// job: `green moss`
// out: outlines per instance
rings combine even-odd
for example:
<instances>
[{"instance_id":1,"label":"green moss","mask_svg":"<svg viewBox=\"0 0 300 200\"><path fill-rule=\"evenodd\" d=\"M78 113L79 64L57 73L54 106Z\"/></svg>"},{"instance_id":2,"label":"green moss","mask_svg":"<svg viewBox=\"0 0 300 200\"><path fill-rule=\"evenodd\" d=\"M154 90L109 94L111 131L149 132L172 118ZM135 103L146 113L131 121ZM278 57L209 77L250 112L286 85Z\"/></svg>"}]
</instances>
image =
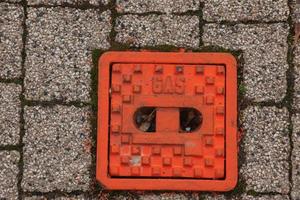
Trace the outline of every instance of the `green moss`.
<instances>
[{"instance_id":1,"label":"green moss","mask_svg":"<svg viewBox=\"0 0 300 200\"><path fill-rule=\"evenodd\" d=\"M147 46L143 47L143 49L152 51L156 51L167 52L178 51L179 49L179 48L172 45L159 45L157 46L151 47L153 46Z\"/></svg>"},{"instance_id":2,"label":"green moss","mask_svg":"<svg viewBox=\"0 0 300 200\"><path fill-rule=\"evenodd\" d=\"M247 190L247 194L253 196L259 196L259 193L253 190L249 190L248 192Z\"/></svg>"},{"instance_id":3,"label":"green moss","mask_svg":"<svg viewBox=\"0 0 300 200\"><path fill-rule=\"evenodd\" d=\"M100 57L105 51L97 49L92 52L92 56L93 66L91 70L90 77L91 75L91 103L93 111L97 111L97 94L98 76L98 61Z\"/></svg>"},{"instance_id":4,"label":"green moss","mask_svg":"<svg viewBox=\"0 0 300 200\"><path fill-rule=\"evenodd\" d=\"M246 93L246 88L244 84L242 83L240 83L238 87L238 91L240 96L244 96Z\"/></svg>"},{"instance_id":5,"label":"green moss","mask_svg":"<svg viewBox=\"0 0 300 200\"><path fill-rule=\"evenodd\" d=\"M136 50L136 48L130 46L130 44L125 43L125 44L117 42L112 42L111 45L110 51L121 51L132 50Z\"/></svg>"},{"instance_id":6,"label":"green moss","mask_svg":"<svg viewBox=\"0 0 300 200\"><path fill-rule=\"evenodd\" d=\"M91 148L92 154L91 173L90 175L92 179L95 179L96 165L96 150L97 130L97 111L98 103L97 105L98 99L98 94L97 90L98 86L98 61L100 57L104 52L105 51L97 49L92 52L92 56L93 66L90 73L91 81L91 94L90 92L91 99L90 106L91 104L92 112L91 119L90 119L92 131L91 130L92 146L92 150ZM96 180L93 186L94 187L93 191L94 191L92 195L96 195L97 197L97 193L101 191L101 186Z\"/></svg>"},{"instance_id":7,"label":"green moss","mask_svg":"<svg viewBox=\"0 0 300 200\"><path fill-rule=\"evenodd\" d=\"M226 192L225 195L226 196L231 198L232 197L240 195L244 193L245 193L246 189L246 184L245 180L240 177L236 187L235 188L235 189L229 192Z\"/></svg>"},{"instance_id":8,"label":"green moss","mask_svg":"<svg viewBox=\"0 0 300 200\"><path fill-rule=\"evenodd\" d=\"M219 46L203 46L203 47L198 50L198 51L196 49L196 52L222 52L230 53L234 54L236 53L232 53L234 52L230 50Z\"/></svg>"},{"instance_id":9,"label":"green moss","mask_svg":"<svg viewBox=\"0 0 300 200\"><path fill-rule=\"evenodd\" d=\"M138 198L136 194L134 192L120 191L112 191L110 192L109 193L108 199L111 200L120 199L124 199L122 198L126 197L126 199L131 200L137 199Z\"/></svg>"}]
</instances>

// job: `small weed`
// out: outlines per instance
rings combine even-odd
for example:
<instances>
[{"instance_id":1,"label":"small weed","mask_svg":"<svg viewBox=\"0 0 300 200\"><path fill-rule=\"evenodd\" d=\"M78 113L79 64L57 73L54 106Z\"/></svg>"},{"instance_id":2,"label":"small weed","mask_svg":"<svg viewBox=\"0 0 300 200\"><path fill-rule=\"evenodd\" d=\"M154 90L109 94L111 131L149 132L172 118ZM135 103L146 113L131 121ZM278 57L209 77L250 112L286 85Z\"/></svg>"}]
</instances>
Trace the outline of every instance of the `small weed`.
<instances>
[{"instance_id":1,"label":"small weed","mask_svg":"<svg viewBox=\"0 0 300 200\"><path fill-rule=\"evenodd\" d=\"M242 83L240 83L238 87L238 91L240 96L244 96L246 93L246 88L244 84Z\"/></svg>"}]
</instances>

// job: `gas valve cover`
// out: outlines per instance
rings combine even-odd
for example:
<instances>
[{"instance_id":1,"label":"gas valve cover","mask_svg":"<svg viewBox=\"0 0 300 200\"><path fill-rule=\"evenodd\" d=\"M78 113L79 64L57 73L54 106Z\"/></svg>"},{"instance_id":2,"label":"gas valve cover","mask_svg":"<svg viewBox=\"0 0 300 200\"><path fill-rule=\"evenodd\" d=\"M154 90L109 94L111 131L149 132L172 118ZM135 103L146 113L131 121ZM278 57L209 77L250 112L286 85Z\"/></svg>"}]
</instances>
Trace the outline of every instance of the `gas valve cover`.
<instances>
[{"instance_id":1,"label":"gas valve cover","mask_svg":"<svg viewBox=\"0 0 300 200\"><path fill-rule=\"evenodd\" d=\"M97 179L108 189L139 190L186 190L209 191L228 191L235 187L237 180L237 75L236 59L230 54L226 53L143 52L107 52L99 58L98 115L97 152Z\"/></svg>"}]
</instances>

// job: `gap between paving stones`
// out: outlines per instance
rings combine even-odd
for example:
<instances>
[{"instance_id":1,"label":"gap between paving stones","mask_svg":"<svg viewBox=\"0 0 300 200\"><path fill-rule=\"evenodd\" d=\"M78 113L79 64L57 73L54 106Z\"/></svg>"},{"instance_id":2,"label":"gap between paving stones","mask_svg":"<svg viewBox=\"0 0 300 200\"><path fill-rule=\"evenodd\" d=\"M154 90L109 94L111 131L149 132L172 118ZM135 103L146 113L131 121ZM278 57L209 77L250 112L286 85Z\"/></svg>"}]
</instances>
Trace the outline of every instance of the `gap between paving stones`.
<instances>
[{"instance_id":1,"label":"gap between paving stones","mask_svg":"<svg viewBox=\"0 0 300 200\"><path fill-rule=\"evenodd\" d=\"M110 1L107 5L102 4L98 5L88 4L90 3L80 4L76 5L68 3L64 3L60 5L39 4L35 5L27 5L28 8L57 8L55 7L62 8L73 8L81 10L86 10L93 9L98 10L101 12L108 10L115 10L116 12L115 12L114 16L118 17L120 16L129 15L146 16L155 14L158 15L166 15L185 16L190 16L199 15L199 11L200 12L202 13L201 9L197 10L189 10L182 12L175 12L167 13L158 11L154 11L141 13L127 12L122 12L124 13L117 12L114 3L114 0ZM22 4L22 2L9 2L3 1L3 2L11 4Z\"/></svg>"},{"instance_id":2,"label":"gap between paving stones","mask_svg":"<svg viewBox=\"0 0 300 200\"><path fill-rule=\"evenodd\" d=\"M24 18L22 23L23 29L22 39L23 45L21 55L22 55L21 70L21 78L20 76L21 90L22 90L20 96L21 103L20 124L20 134L19 143L20 147L19 148L20 158L18 166L19 168L18 181L17 185L18 191L18 199L21 200L23 195L23 190L21 184L23 177L23 169L24 165L23 160L24 156L23 155L23 146L24 146L23 142L23 138L25 134L25 130L24 107L25 107L24 102L25 98L24 94L25 90L24 86L25 70L26 49L26 45L27 33L26 21L27 17L27 2L26 0L22 0L21 2L22 8L23 6Z\"/></svg>"},{"instance_id":3,"label":"gap between paving stones","mask_svg":"<svg viewBox=\"0 0 300 200\"><path fill-rule=\"evenodd\" d=\"M15 79L6 79L0 78L0 83L9 83L7 84L12 83L14 83L20 85L22 84L22 79L19 78Z\"/></svg>"},{"instance_id":4,"label":"gap between paving stones","mask_svg":"<svg viewBox=\"0 0 300 200\"><path fill-rule=\"evenodd\" d=\"M201 22L205 24L222 24L226 25L247 24L269 24L280 23L284 23L287 21L281 20L265 21L251 20L229 21L224 20L222 21L208 21L203 19L203 13L204 3L200 1L200 5L199 10L189 10L182 12L172 12L168 13L159 11L150 11L141 13L131 12L118 12L116 9L115 5L116 0L111 0L107 5L101 3L98 5L94 5L87 2L87 3L80 4L76 5L68 3L63 3L60 5L55 5L43 4L43 3L35 5L27 5L27 7L32 8L53 8L57 7L64 8L73 8L82 10L95 9L101 11L112 10L110 11L115 10L114 15L111 17L115 16L117 17L127 15L145 16L154 15L165 15L186 16L191 16L200 15L201 17ZM1 2L3 2L11 4L22 4L22 2L14 2L0 1Z\"/></svg>"},{"instance_id":5,"label":"gap between paving stones","mask_svg":"<svg viewBox=\"0 0 300 200\"><path fill-rule=\"evenodd\" d=\"M77 5L76 5L69 3L63 3L60 5L53 5L45 4L41 3L36 5L32 5L28 4L28 1L26 0L26 7L39 8L43 7L48 8L58 7L65 8L74 8L82 10L93 9L97 9L97 10L101 9L102 10L103 8L103 11L109 9L113 6L112 2L111 2L107 4L106 5L101 2L99 2L99 5L94 5L87 2L81 3L80 3ZM24 0L19 1L21 2L8 2L4 0L0 0L0 3L3 2L11 4L16 4L23 5L24 1Z\"/></svg>"},{"instance_id":6,"label":"gap between paving stones","mask_svg":"<svg viewBox=\"0 0 300 200\"><path fill-rule=\"evenodd\" d=\"M287 91L286 96L284 99L286 102L287 106L286 106L289 112L289 138L290 142L289 163L289 174L290 190L288 194L290 199L293 199L291 194L293 187L293 165L292 158L293 160L292 153L294 148L293 139L293 122L292 118L294 114L293 104L295 89L294 90L295 82L295 78L294 76L295 72L295 68L293 60L294 56L294 45L293 47L294 39L295 28L292 17L293 12L292 7L293 0L289 0L288 4L290 13L288 19L288 23L290 27L290 30L288 38L288 53L287 60L289 67L286 74L287 78Z\"/></svg>"}]
</instances>

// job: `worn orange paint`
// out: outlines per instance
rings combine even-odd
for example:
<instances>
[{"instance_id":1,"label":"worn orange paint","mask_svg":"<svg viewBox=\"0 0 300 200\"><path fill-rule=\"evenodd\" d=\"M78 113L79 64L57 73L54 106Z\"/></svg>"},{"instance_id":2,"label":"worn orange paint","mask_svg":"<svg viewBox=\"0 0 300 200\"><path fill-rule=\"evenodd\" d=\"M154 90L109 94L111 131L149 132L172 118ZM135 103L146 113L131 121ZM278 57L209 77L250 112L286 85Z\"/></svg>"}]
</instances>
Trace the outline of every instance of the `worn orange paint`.
<instances>
[{"instance_id":1,"label":"worn orange paint","mask_svg":"<svg viewBox=\"0 0 300 200\"><path fill-rule=\"evenodd\" d=\"M107 52L100 57L99 64L98 110L97 159L96 178L108 189L139 190L186 190L209 191L228 191L235 187L237 180L237 71L236 60L232 55L225 53L145 52ZM150 133L143 132L136 127L133 116L139 107L156 107L156 132ZM183 133L179 125L179 109L188 107L193 108L202 113L203 119L201 127L190 133Z\"/></svg>"}]
</instances>

